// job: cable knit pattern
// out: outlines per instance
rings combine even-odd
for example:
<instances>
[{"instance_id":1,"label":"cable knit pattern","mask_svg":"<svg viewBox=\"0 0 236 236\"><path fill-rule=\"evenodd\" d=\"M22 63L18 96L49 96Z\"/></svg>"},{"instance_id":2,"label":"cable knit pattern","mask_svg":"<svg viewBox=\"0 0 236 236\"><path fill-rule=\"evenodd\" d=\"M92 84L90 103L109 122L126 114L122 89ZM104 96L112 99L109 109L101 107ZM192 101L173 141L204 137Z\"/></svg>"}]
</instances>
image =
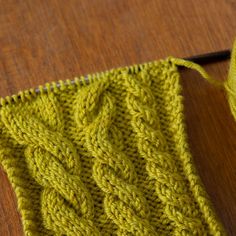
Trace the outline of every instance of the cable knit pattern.
<instances>
[{"instance_id":1,"label":"cable knit pattern","mask_svg":"<svg viewBox=\"0 0 236 236\"><path fill-rule=\"evenodd\" d=\"M184 128L183 106L180 92L179 73L176 66L181 60L167 59L113 70L68 81L48 84L38 87L38 93L31 89L12 96L0 99L0 162L7 174L17 197L18 208L21 216L25 235L29 236L42 235L109 236L113 235L126 236L150 236L161 235L166 236L209 235L216 236L227 235L217 217L199 178L189 151Z\"/></svg>"},{"instance_id":2,"label":"cable knit pattern","mask_svg":"<svg viewBox=\"0 0 236 236\"><path fill-rule=\"evenodd\" d=\"M142 71L141 79L139 80L128 73L124 75L128 93L127 98L127 106L133 118L132 121L132 125L138 138L138 148L141 154L147 161L146 169L150 177L156 180L156 191L161 200L166 206L165 211L170 220L174 221L176 225L176 235L199 235L204 231L204 227L199 217L199 213L195 208L194 203L188 193L188 190L185 182L178 169L172 156L166 151L165 146L166 141L160 129L159 120L155 117L158 117L155 107L156 107L155 100L148 85L151 81L146 71Z\"/></svg>"},{"instance_id":3,"label":"cable knit pattern","mask_svg":"<svg viewBox=\"0 0 236 236\"><path fill-rule=\"evenodd\" d=\"M78 156L75 149L70 141L65 138L62 133L50 129L33 117L27 119L23 119L28 115L23 116L16 111L14 115L8 107L2 111L2 120L14 138L21 144L26 145L25 152L25 158L33 178L44 188L42 195L42 213L45 226L56 233L71 235L99 235L98 230L94 226L92 221L94 208L91 197L86 188L79 177L80 173L80 168Z\"/></svg>"},{"instance_id":4,"label":"cable knit pattern","mask_svg":"<svg viewBox=\"0 0 236 236\"><path fill-rule=\"evenodd\" d=\"M118 235L127 235L127 233L131 233L134 235L155 235L154 229L147 220L148 216L146 201L139 190L134 184L136 179L136 175L132 164L126 156L110 143L109 130L115 110L114 100L110 93L106 93L102 95L104 88L104 81L98 81L80 92L77 103L78 109L77 107L76 119L80 132L85 128L86 136L86 144L88 149L95 158L93 169L93 177L100 188L106 193L104 201L104 207L107 214L118 226ZM100 109L94 106L96 100ZM80 112L84 110L88 112Z\"/></svg>"}]
</instances>

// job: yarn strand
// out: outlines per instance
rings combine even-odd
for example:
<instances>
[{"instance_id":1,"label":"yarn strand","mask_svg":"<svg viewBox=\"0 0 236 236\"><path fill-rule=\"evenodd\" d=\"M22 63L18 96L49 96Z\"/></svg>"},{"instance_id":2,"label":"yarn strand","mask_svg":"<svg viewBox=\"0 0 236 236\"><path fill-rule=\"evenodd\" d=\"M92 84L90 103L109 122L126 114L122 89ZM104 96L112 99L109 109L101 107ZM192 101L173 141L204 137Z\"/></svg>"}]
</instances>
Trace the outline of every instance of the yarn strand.
<instances>
[{"instance_id":1,"label":"yarn strand","mask_svg":"<svg viewBox=\"0 0 236 236\"><path fill-rule=\"evenodd\" d=\"M169 58L171 62L178 66L182 66L191 69L198 71L203 78L211 84L219 88L221 88L225 89L227 96L228 101L231 112L236 122L236 40L235 40L232 51L229 69L228 78L224 81L220 81L212 78L206 71L203 67L193 62L178 58L169 57L171 58Z\"/></svg>"}]
</instances>

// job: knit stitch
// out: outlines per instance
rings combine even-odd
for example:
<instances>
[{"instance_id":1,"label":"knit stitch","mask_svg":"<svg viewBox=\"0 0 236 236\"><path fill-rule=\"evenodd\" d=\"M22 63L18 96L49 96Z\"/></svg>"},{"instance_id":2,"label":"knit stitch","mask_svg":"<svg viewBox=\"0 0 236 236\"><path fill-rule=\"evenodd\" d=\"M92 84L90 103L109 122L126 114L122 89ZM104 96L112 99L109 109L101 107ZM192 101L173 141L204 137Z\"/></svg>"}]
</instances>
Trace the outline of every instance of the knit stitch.
<instances>
[{"instance_id":1,"label":"knit stitch","mask_svg":"<svg viewBox=\"0 0 236 236\"><path fill-rule=\"evenodd\" d=\"M154 236L159 235L201 235L225 236L225 232L215 213L196 171L188 146L185 130L180 80L178 65L182 65L196 69L206 78L211 79L196 65L170 57L166 59L112 70L84 77L76 78L72 81L59 81L60 87L54 82L39 87L39 93L32 89L0 100L0 162L7 174L17 197L18 208L21 215L25 235L120 235ZM231 95L232 109L236 108ZM231 69L231 74L236 70Z\"/></svg>"}]
</instances>

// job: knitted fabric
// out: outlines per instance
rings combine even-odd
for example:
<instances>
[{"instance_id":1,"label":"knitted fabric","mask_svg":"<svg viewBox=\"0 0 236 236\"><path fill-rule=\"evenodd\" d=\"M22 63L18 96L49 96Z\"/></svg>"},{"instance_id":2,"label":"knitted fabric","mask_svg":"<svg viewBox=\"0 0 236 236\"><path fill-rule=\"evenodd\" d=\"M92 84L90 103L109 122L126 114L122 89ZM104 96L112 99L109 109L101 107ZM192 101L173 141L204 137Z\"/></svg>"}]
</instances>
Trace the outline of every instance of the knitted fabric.
<instances>
[{"instance_id":1,"label":"knitted fabric","mask_svg":"<svg viewBox=\"0 0 236 236\"><path fill-rule=\"evenodd\" d=\"M60 86L54 83L39 87L39 93L32 89L0 100L0 162L6 172L16 194L19 211L21 215L25 235L127 235L180 235L184 236L191 235L225 235L224 230L217 218L196 171L189 150L186 138L180 80L177 64L183 63L180 59L169 58L159 61L110 70L106 72L79 78L72 81L59 82Z\"/></svg>"}]
</instances>

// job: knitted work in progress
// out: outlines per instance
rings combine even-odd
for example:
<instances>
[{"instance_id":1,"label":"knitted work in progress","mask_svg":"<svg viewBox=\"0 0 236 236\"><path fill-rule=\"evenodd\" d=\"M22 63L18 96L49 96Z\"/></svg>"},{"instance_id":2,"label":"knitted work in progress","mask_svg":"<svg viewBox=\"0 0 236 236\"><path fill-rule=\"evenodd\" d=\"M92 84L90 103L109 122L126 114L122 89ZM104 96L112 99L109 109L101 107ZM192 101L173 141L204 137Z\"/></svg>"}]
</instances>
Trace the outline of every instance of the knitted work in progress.
<instances>
[{"instance_id":1,"label":"knitted work in progress","mask_svg":"<svg viewBox=\"0 0 236 236\"><path fill-rule=\"evenodd\" d=\"M33 89L0 100L0 162L6 172L16 194L19 211L21 215L25 235L128 235L152 235L190 235L225 235L225 231L216 216L196 171L189 150L186 138L180 80L178 64L198 70L209 82L214 81L196 64L171 57L163 60L111 70L106 72L79 78L72 81L59 82L60 86L55 83L40 86L37 92ZM230 72L236 75L234 55ZM229 97L233 113L235 104L232 93ZM230 91L230 84L234 83L230 77L224 85Z\"/></svg>"}]
</instances>

